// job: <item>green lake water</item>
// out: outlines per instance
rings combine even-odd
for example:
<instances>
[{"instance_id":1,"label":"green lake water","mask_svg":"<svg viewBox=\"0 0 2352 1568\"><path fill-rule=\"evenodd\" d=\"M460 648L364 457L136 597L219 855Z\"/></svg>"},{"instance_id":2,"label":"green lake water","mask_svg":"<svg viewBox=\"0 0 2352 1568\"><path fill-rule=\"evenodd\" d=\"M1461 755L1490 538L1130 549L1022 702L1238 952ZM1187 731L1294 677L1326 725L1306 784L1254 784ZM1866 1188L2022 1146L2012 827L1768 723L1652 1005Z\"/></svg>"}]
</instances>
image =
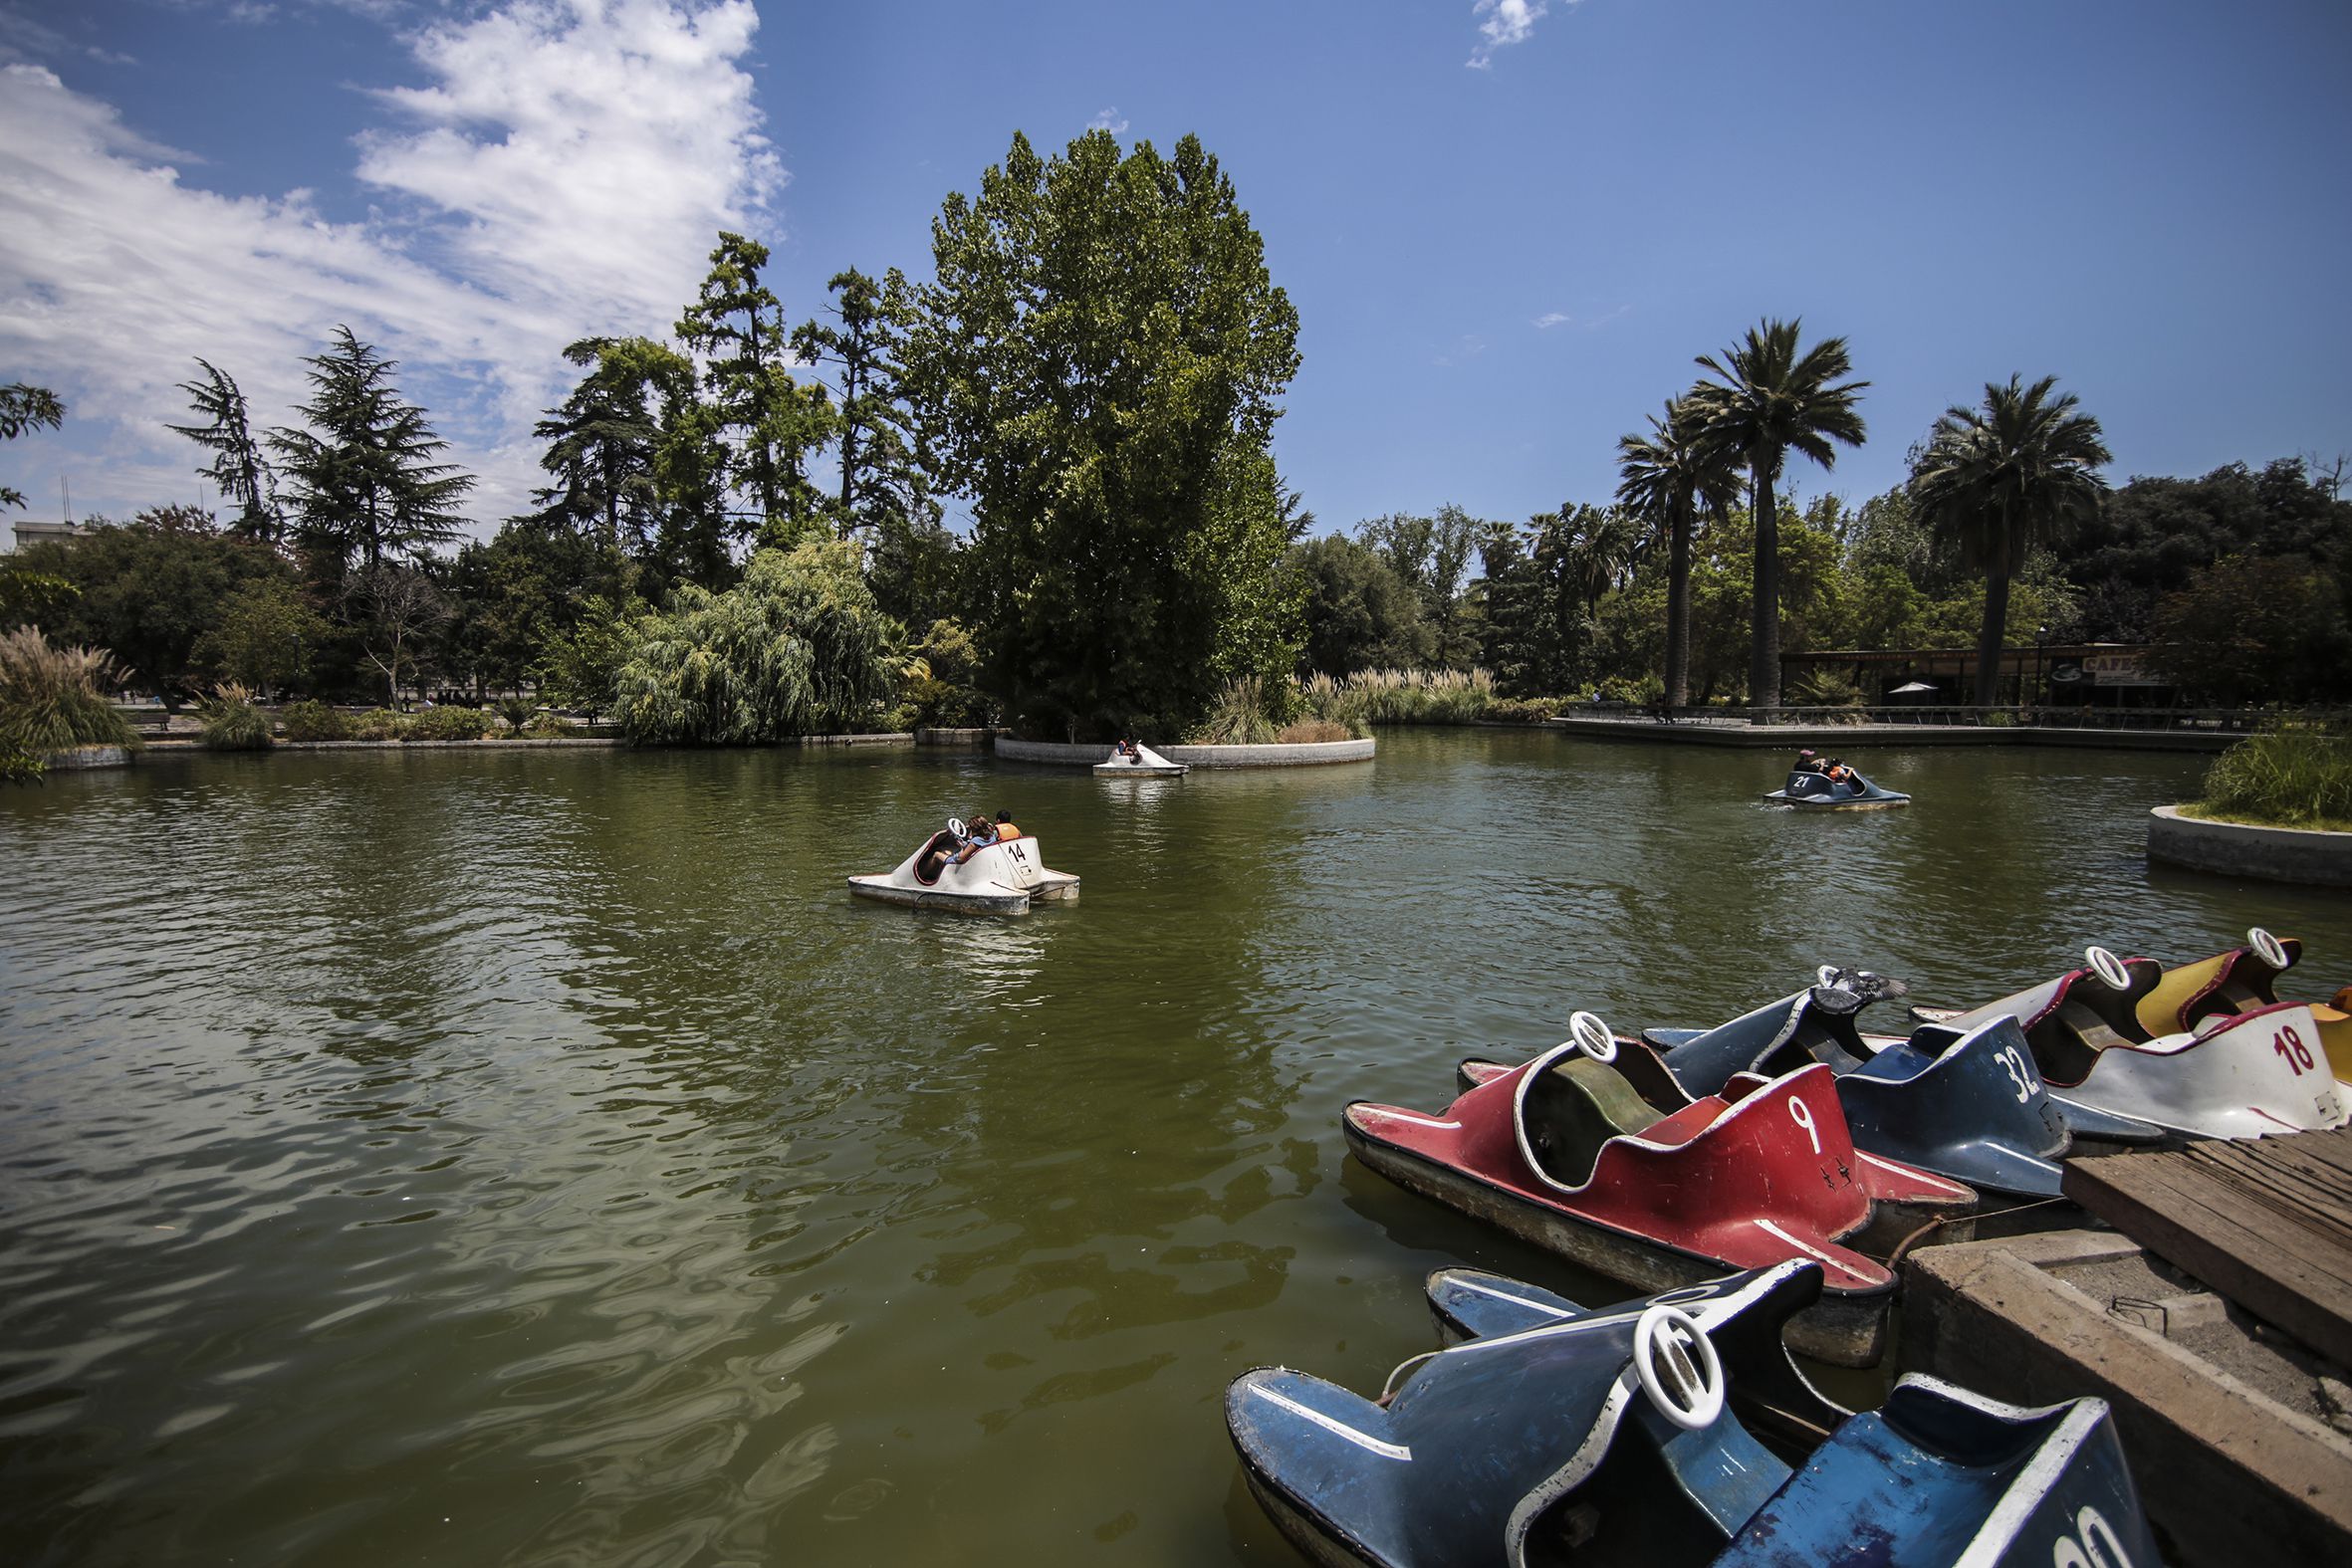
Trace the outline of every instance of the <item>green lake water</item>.
<instances>
[{"instance_id":1,"label":"green lake water","mask_svg":"<svg viewBox=\"0 0 2352 1568\"><path fill-rule=\"evenodd\" d=\"M1419 1286L1429 1268L1462 1260L1596 1294L1545 1258L1393 1189L1344 1160L1337 1113L1355 1096L1442 1107L1460 1055L1533 1053L1587 1007L1619 1025L1712 1021L1797 987L1824 960L1906 975L1924 999L1979 1002L2057 972L2089 941L2176 961L2212 954L2256 922L2309 942L2308 996L2352 980L2352 900L2149 868L2142 855L2147 808L2190 793L2203 758L2082 751L1878 751L1854 760L1919 802L1912 810L1798 817L1758 804L1783 758L1504 731L1385 733L1376 764L1117 783L959 753L482 751L172 758L0 793L0 1560L18 1564L1293 1564L1241 1485L1220 1415L1230 1376L1275 1361L1374 1392L1391 1365L1434 1344ZM852 900L841 878L889 868L944 816L1007 809L1083 885L1081 901L1019 919L953 917Z\"/></svg>"}]
</instances>

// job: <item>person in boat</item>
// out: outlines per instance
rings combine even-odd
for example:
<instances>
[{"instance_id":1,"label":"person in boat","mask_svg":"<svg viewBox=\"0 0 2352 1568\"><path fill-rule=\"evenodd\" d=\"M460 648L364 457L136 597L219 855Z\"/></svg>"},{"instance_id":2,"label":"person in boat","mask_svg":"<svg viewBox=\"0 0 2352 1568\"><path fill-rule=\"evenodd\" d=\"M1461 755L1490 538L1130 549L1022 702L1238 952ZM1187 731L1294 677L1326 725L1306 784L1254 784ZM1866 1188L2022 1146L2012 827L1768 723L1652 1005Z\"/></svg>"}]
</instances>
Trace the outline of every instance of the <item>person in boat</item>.
<instances>
[{"instance_id":1,"label":"person in boat","mask_svg":"<svg viewBox=\"0 0 2352 1568\"><path fill-rule=\"evenodd\" d=\"M1815 752L1810 749L1802 749L1798 754L1791 771L1795 773L1820 773L1824 771L1823 764Z\"/></svg>"},{"instance_id":2,"label":"person in boat","mask_svg":"<svg viewBox=\"0 0 2352 1568\"><path fill-rule=\"evenodd\" d=\"M1021 831L1005 811L1000 810L995 815L996 841L1004 842L1022 837Z\"/></svg>"},{"instance_id":3,"label":"person in boat","mask_svg":"<svg viewBox=\"0 0 2352 1568\"><path fill-rule=\"evenodd\" d=\"M968 839L944 829L935 835L917 862L916 873L919 879L927 883L936 880L947 863L967 847Z\"/></svg>"},{"instance_id":4,"label":"person in boat","mask_svg":"<svg viewBox=\"0 0 2352 1568\"><path fill-rule=\"evenodd\" d=\"M965 843L949 859L948 863L963 864L981 849L996 843L1000 836L997 824L984 813L976 813L967 823Z\"/></svg>"},{"instance_id":5,"label":"person in boat","mask_svg":"<svg viewBox=\"0 0 2352 1568\"><path fill-rule=\"evenodd\" d=\"M1118 759L1132 763L1140 763L1140 753L1137 744L1132 737L1122 737L1116 744L1114 754Z\"/></svg>"}]
</instances>

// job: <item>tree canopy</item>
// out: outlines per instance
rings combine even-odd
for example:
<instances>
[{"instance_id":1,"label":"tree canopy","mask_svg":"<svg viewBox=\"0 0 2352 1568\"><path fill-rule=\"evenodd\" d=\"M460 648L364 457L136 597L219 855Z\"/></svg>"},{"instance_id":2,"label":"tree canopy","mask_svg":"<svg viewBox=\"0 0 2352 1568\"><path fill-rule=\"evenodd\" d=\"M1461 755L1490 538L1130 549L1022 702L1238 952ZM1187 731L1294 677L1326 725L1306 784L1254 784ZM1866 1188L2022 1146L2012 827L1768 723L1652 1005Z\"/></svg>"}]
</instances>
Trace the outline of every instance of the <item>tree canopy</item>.
<instances>
[{"instance_id":1,"label":"tree canopy","mask_svg":"<svg viewBox=\"0 0 2352 1568\"><path fill-rule=\"evenodd\" d=\"M907 342L908 383L948 484L973 498L978 609L995 679L1022 721L1044 732L1110 734L1140 725L1179 731L1202 711L1220 679L1288 676L1296 650L1295 605L1277 570L1289 540L1284 501L1269 447L1279 397L1298 365L1295 313L1265 267L1263 244L1216 159L1190 134L1165 158L1147 141L1123 155L1112 134L1095 129L1048 160L1017 134L1004 162L985 171L976 197L952 193L932 225L937 281L920 291L921 312Z\"/></svg>"}]
</instances>

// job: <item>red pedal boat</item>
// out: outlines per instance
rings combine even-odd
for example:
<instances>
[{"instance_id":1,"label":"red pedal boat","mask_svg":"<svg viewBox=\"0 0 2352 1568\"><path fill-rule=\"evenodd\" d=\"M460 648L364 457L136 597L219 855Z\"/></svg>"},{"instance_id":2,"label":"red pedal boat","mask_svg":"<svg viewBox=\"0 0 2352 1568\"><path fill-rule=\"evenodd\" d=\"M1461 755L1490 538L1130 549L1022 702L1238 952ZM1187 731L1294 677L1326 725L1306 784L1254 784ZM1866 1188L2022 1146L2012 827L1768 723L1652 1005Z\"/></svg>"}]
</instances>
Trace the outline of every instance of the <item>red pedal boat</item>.
<instances>
[{"instance_id":1,"label":"red pedal boat","mask_svg":"<svg viewBox=\"0 0 2352 1568\"><path fill-rule=\"evenodd\" d=\"M1344 1133L1355 1157L1390 1180L1644 1291L1663 1290L1795 1258L1812 1258L1825 1269L1823 1299L1791 1321L1789 1343L1806 1354L1840 1365L1871 1366L1880 1358L1896 1277L1859 1246L1887 1248L1930 1219L1969 1210L1978 1200L1969 1187L1854 1149L1829 1067L1817 1064L1769 1081L1746 1075L1668 1115L1651 1107L1612 1065L1615 1049L1605 1023L1580 1012L1572 1040L1466 1091L1439 1116L1360 1101L1345 1108Z\"/></svg>"}]
</instances>

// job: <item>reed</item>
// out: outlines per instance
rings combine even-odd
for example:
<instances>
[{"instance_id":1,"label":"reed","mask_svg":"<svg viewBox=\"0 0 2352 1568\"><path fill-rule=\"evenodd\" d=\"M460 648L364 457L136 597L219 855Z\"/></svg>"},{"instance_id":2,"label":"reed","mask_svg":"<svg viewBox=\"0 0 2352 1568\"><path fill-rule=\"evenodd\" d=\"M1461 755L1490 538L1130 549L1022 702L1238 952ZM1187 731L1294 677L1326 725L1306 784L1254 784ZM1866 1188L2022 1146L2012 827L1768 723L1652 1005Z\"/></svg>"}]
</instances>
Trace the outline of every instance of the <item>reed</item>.
<instances>
[{"instance_id":1,"label":"reed","mask_svg":"<svg viewBox=\"0 0 2352 1568\"><path fill-rule=\"evenodd\" d=\"M120 671L108 651L86 647L52 646L36 627L26 626L0 635L0 749L35 759L84 746L137 746L136 736L102 693L119 680Z\"/></svg>"},{"instance_id":2,"label":"reed","mask_svg":"<svg viewBox=\"0 0 2352 1568\"><path fill-rule=\"evenodd\" d=\"M2341 732L2308 725L2285 725L2235 744L2220 756L2208 772L2197 809L2200 813L2271 825L2306 827L2352 828L2352 739Z\"/></svg>"},{"instance_id":3,"label":"reed","mask_svg":"<svg viewBox=\"0 0 2352 1568\"><path fill-rule=\"evenodd\" d=\"M1267 711L1264 689L1256 676L1247 676L1227 681L1213 701L1208 714L1186 739L1193 745L1253 745L1273 743L1278 731Z\"/></svg>"},{"instance_id":4,"label":"reed","mask_svg":"<svg viewBox=\"0 0 2352 1568\"><path fill-rule=\"evenodd\" d=\"M1316 717L1349 725L1356 734L1368 734L1372 724L1468 725L1482 718L1497 700L1494 679L1486 670L1361 670L1338 681L1321 673L1309 678L1299 693L1305 709Z\"/></svg>"},{"instance_id":5,"label":"reed","mask_svg":"<svg viewBox=\"0 0 2352 1568\"><path fill-rule=\"evenodd\" d=\"M253 690L237 682L223 682L215 686L212 696L199 702L203 744L207 749L225 751L255 751L268 749L275 743L270 718L255 704Z\"/></svg>"}]
</instances>

